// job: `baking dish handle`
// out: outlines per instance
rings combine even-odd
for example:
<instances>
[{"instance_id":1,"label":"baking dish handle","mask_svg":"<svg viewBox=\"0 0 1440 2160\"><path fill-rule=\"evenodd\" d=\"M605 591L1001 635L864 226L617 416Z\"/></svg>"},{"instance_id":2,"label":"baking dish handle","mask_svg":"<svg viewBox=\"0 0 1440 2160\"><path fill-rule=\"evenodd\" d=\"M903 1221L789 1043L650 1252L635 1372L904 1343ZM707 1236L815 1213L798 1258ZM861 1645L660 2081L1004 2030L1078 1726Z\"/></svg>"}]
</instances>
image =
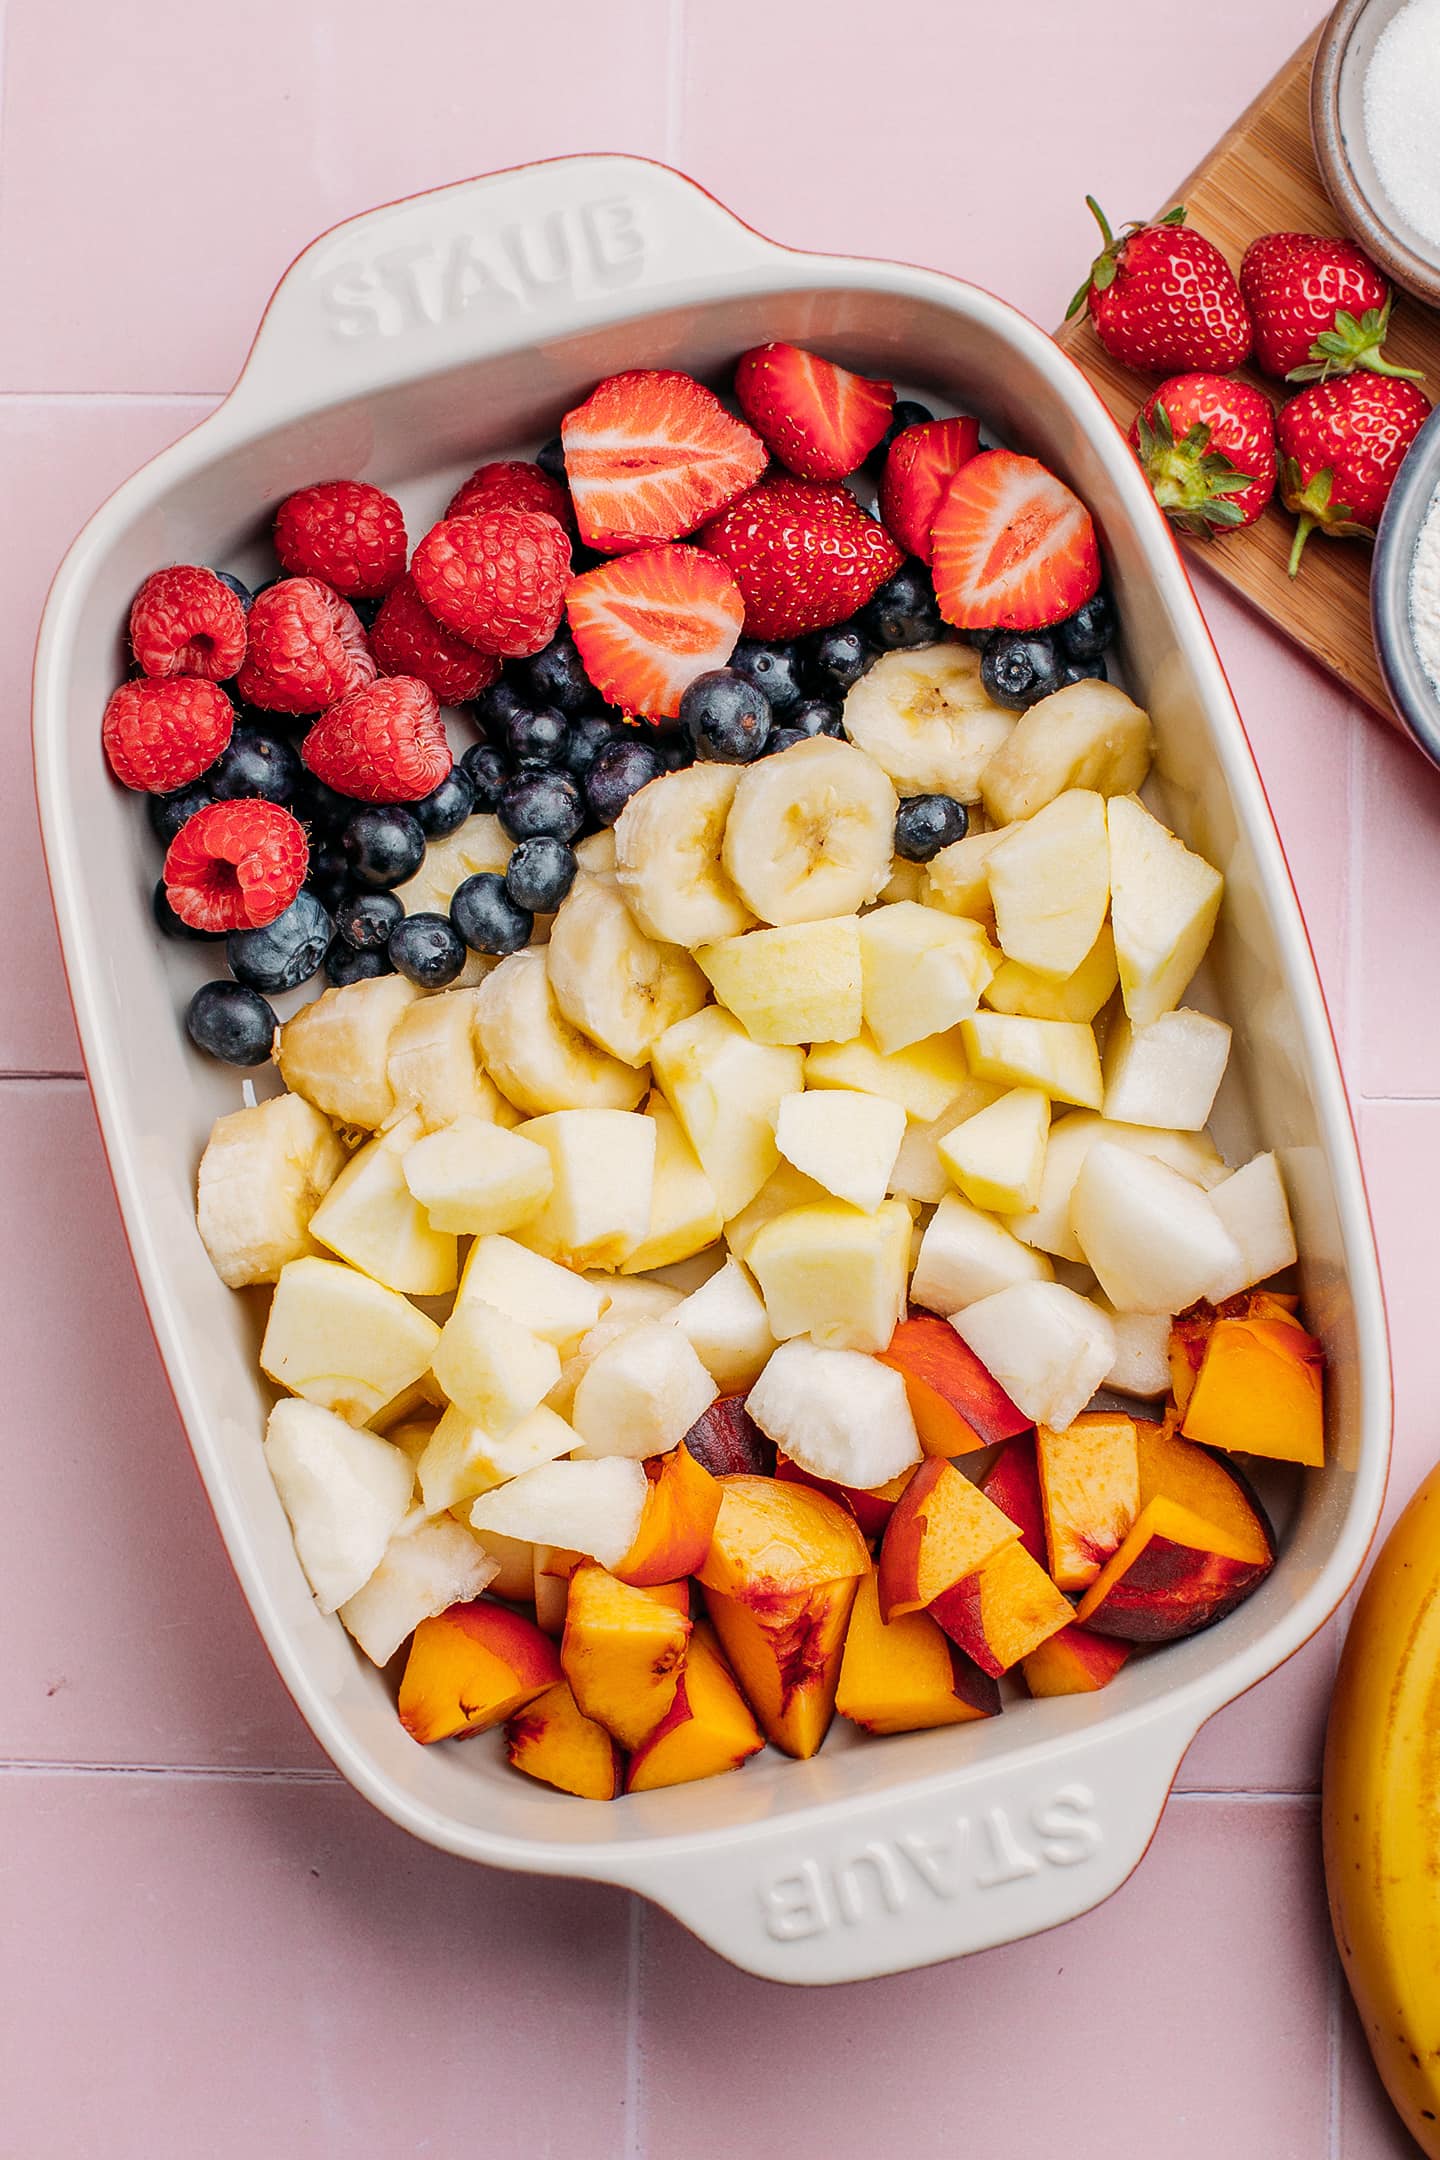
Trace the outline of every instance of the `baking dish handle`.
<instances>
[{"instance_id":1,"label":"baking dish handle","mask_svg":"<svg viewBox=\"0 0 1440 2160\"><path fill-rule=\"evenodd\" d=\"M1152 1837L1195 1722L1164 1705L1129 1729L1095 1723L1080 1733L900 1795L835 1802L802 1828L764 1825L704 1863L676 1856L647 1871L644 1889L719 1953L748 1971L782 1982L814 1984L871 1978L981 1950L1071 1920L1109 1896L1137 1866Z\"/></svg>"},{"instance_id":2,"label":"baking dish handle","mask_svg":"<svg viewBox=\"0 0 1440 2160\"><path fill-rule=\"evenodd\" d=\"M729 273L749 274L786 253L745 226L697 185L663 165L627 156L595 155L535 163L409 198L348 221L324 235L296 259L272 297L233 399L293 416L297 409L369 394L515 346L540 348L551 334L587 329L616 313L633 313L637 292L650 304L679 305L713 294Z\"/></svg>"}]
</instances>

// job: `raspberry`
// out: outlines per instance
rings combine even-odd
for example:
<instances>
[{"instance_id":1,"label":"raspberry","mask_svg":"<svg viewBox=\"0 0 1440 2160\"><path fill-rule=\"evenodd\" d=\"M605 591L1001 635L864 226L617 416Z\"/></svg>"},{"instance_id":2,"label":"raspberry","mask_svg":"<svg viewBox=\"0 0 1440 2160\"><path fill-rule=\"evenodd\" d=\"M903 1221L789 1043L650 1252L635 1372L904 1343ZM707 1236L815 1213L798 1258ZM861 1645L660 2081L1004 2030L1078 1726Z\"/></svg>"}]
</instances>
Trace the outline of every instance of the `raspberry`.
<instances>
[{"instance_id":1,"label":"raspberry","mask_svg":"<svg viewBox=\"0 0 1440 2160\"><path fill-rule=\"evenodd\" d=\"M190 818L171 843L164 860L164 887L171 909L191 928L212 932L261 928L273 922L293 903L303 884L308 864L308 848L303 827L292 814L276 805L253 798L212 803Z\"/></svg>"},{"instance_id":2,"label":"raspberry","mask_svg":"<svg viewBox=\"0 0 1440 2160\"><path fill-rule=\"evenodd\" d=\"M561 618L570 560L570 544L561 526L549 515L504 507L442 521L417 545L410 569L423 604L441 624L469 644L509 658L533 654L550 642Z\"/></svg>"},{"instance_id":3,"label":"raspberry","mask_svg":"<svg viewBox=\"0 0 1440 2160\"><path fill-rule=\"evenodd\" d=\"M376 667L357 615L331 587L317 579L301 577L283 580L257 595L248 618L248 652L235 684L241 699L264 710L300 714L322 712L349 692L375 679Z\"/></svg>"},{"instance_id":4,"label":"raspberry","mask_svg":"<svg viewBox=\"0 0 1440 2160\"><path fill-rule=\"evenodd\" d=\"M551 515L568 531L572 523L572 509L567 488L535 464L522 461L498 461L480 465L460 487L445 510L445 518L479 514L503 506Z\"/></svg>"},{"instance_id":5,"label":"raspberry","mask_svg":"<svg viewBox=\"0 0 1440 2160\"><path fill-rule=\"evenodd\" d=\"M132 604L129 627L132 650L145 675L161 679L182 675L222 682L236 674L246 654L246 617L239 598L208 567L176 565L155 572L143 583Z\"/></svg>"},{"instance_id":6,"label":"raspberry","mask_svg":"<svg viewBox=\"0 0 1440 2160\"><path fill-rule=\"evenodd\" d=\"M366 802L392 804L414 801L432 792L449 773L453 762L433 691L420 679L394 676L360 688L339 701L312 726L300 749L304 763L319 780L343 795Z\"/></svg>"},{"instance_id":7,"label":"raspberry","mask_svg":"<svg viewBox=\"0 0 1440 2160\"><path fill-rule=\"evenodd\" d=\"M317 577L348 598L375 598L388 592L404 573L408 542L402 512L395 499L372 485L342 479L299 490L281 503L274 520L274 542L282 567L291 575Z\"/></svg>"},{"instance_id":8,"label":"raspberry","mask_svg":"<svg viewBox=\"0 0 1440 2160\"><path fill-rule=\"evenodd\" d=\"M495 681L501 671L499 659L464 642L439 625L421 603L413 578L407 575L386 597L370 630L371 647L382 677L411 676L425 683L441 703L453 705L468 700Z\"/></svg>"},{"instance_id":9,"label":"raspberry","mask_svg":"<svg viewBox=\"0 0 1440 2160\"><path fill-rule=\"evenodd\" d=\"M102 723L102 744L112 770L126 788L166 794L191 782L210 767L231 740L235 712L225 692L209 680L176 676L163 682L147 678L129 681L115 690L108 701Z\"/></svg>"}]
</instances>

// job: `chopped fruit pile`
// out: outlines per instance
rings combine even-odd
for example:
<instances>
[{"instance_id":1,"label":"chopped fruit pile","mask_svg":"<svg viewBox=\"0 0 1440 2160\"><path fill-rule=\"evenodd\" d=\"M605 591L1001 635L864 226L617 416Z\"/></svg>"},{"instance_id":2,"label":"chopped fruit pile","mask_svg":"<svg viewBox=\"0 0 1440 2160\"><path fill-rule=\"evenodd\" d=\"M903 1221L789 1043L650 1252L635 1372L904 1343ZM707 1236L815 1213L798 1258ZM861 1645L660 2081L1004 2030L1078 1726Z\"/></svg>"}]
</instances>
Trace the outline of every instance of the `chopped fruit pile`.
<instances>
[{"instance_id":1,"label":"chopped fruit pile","mask_svg":"<svg viewBox=\"0 0 1440 2160\"><path fill-rule=\"evenodd\" d=\"M198 1168L198 1232L224 1283L272 1291L259 1362L278 1392L263 1447L314 1597L396 1681L400 1720L419 1743L501 1728L514 1767L567 1793L606 1799L732 1770L765 1745L812 1756L834 1717L885 1734L993 1717L1020 1681L1035 1697L1103 1687L1131 1655L1219 1620L1268 1573L1276 1541L1235 1457L1311 1466L1322 1460L1321 1356L1282 1283L1296 1256L1280 1166L1271 1154L1228 1169L1205 1131L1231 1048L1225 1023L1183 1001L1215 928L1223 881L1138 799L1152 760L1150 719L1106 674L1115 625L1089 512L1055 474L819 356L768 344L739 362L736 417L709 389L674 371L633 371L600 384L536 461L482 465L408 558L398 506L361 482L302 489L276 516L283 575L251 599L219 572L158 572L135 603L137 677L111 699L104 744L168 851L156 919L171 936L226 936L232 980L205 984L188 1015L197 1045L239 1066L274 1061L283 1090L219 1118ZM324 969L330 986L279 1024L268 999Z\"/></svg>"}]
</instances>

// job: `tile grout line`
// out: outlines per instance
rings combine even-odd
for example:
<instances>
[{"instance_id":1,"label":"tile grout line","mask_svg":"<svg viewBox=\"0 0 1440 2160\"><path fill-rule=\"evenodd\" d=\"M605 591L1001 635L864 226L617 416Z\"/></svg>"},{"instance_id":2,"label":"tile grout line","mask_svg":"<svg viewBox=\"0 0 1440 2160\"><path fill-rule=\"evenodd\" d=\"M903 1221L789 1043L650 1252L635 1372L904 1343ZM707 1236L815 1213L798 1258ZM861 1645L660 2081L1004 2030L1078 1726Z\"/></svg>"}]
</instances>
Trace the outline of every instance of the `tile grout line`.
<instances>
[{"instance_id":1,"label":"tile grout line","mask_svg":"<svg viewBox=\"0 0 1440 2160\"><path fill-rule=\"evenodd\" d=\"M623 2102L623 2160L642 2160L641 2092L640 1993L644 1902L633 1890L629 1895L627 1924L626 1979L626 2021Z\"/></svg>"},{"instance_id":2,"label":"tile grout line","mask_svg":"<svg viewBox=\"0 0 1440 2160\"><path fill-rule=\"evenodd\" d=\"M1352 726L1347 755L1347 786L1351 801L1359 807L1351 829L1352 844L1344 859L1345 938L1342 968L1341 1064L1347 1087L1354 1070L1353 1090L1357 1102L1367 1099L1359 1075L1356 1047L1361 1037L1357 1010L1363 975L1361 965L1363 942L1362 921L1365 886L1364 872L1366 830L1370 796L1363 727Z\"/></svg>"},{"instance_id":3,"label":"tile grout line","mask_svg":"<svg viewBox=\"0 0 1440 2160\"><path fill-rule=\"evenodd\" d=\"M1342 2160L1342 1975L1338 1954L1331 1943L1327 1979L1327 2079L1326 2102L1328 2160Z\"/></svg>"},{"instance_id":4,"label":"tile grout line","mask_svg":"<svg viewBox=\"0 0 1440 2160\"><path fill-rule=\"evenodd\" d=\"M170 1779L207 1782L243 1782L300 1784L331 1786L346 1782L334 1768L287 1768L279 1766L211 1765L147 1763L126 1764L97 1761L68 1762L41 1758L0 1759L0 1776L61 1777L94 1776L159 1780Z\"/></svg>"},{"instance_id":5,"label":"tile grout line","mask_svg":"<svg viewBox=\"0 0 1440 2160\"><path fill-rule=\"evenodd\" d=\"M85 1074L78 1070L42 1068L0 1068L0 1084L35 1082L85 1082Z\"/></svg>"}]
</instances>

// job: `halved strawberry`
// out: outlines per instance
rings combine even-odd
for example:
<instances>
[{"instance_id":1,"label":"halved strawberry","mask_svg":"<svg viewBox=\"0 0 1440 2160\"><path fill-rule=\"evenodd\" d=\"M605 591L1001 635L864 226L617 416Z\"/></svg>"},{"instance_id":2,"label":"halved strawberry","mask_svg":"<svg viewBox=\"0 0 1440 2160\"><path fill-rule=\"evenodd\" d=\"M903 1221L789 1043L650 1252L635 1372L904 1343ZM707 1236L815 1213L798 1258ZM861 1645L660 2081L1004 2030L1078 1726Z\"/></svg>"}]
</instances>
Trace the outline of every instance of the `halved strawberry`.
<instances>
[{"instance_id":1,"label":"halved strawberry","mask_svg":"<svg viewBox=\"0 0 1440 2160\"><path fill-rule=\"evenodd\" d=\"M744 414L772 452L794 474L807 479L838 480L855 471L877 445L889 424L896 397L892 383L863 377L820 356L785 343L768 343L743 353L735 371L735 394Z\"/></svg>"},{"instance_id":2,"label":"halved strawberry","mask_svg":"<svg viewBox=\"0 0 1440 2160\"><path fill-rule=\"evenodd\" d=\"M757 486L703 529L701 542L728 564L743 594L747 635L762 639L783 639L841 622L866 603L900 567L905 557L884 526L866 513L846 487L781 476Z\"/></svg>"},{"instance_id":3,"label":"halved strawberry","mask_svg":"<svg viewBox=\"0 0 1440 2160\"><path fill-rule=\"evenodd\" d=\"M932 526L932 566L941 615L957 628L1037 629L1065 619L1096 593L1100 582L1100 560L1093 522L1080 498L1038 461L1002 449L979 453L965 464L948 488Z\"/></svg>"},{"instance_id":4,"label":"halved strawberry","mask_svg":"<svg viewBox=\"0 0 1440 2160\"><path fill-rule=\"evenodd\" d=\"M590 546L609 553L671 540L691 532L754 482L767 463L765 446L751 430L726 411L715 394L684 373L666 370L632 370L603 380L587 400L565 416L560 426L567 476L581 538Z\"/></svg>"},{"instance_id":5,"label":"halved strawberry","mask_svg":"<svg viewBox=\"0 0 1440 2160\"><path fill-rule=\"evenodd\" d=\"M694 547L668 546L636 552L579 575L568 586L567 613L585 672L606 700L631 716L676 717L683 691L699 674L724 665L737 642L744 619L744 602L735 580L720 561Z\"/></svg>"},{"instance_id":6,"label":"halved strawberry","mask_svg":"<svg viewBox=\"0 0 1440 2160\"><path fill-rule=\"evenodd\" d=\"M979 421L967 416L921 423L905 429L893 439L888 451L880 495L881 516L891 533L907 551L928 563L931 558L931 532L941 499L956 472L979 452Z\"/></svg>"}]
</instances>

